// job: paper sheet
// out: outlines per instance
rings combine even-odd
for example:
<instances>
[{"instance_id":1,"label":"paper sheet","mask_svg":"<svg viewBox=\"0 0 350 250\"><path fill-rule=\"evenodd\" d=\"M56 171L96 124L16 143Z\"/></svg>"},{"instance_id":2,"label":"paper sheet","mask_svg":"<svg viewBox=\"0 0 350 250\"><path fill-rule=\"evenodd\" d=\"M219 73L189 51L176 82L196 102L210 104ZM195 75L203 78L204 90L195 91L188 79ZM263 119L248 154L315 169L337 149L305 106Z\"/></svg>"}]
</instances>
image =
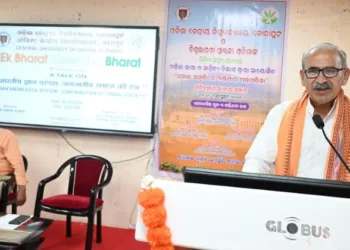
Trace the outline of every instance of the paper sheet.
<instances>
[{"instance_id":1,"label":"paper sheet","mask_svg":"<svg viewBox=\"0 0 350 250\"><path fill-rule=\"evenodd\" d=\"M6 215L0 216L0 229L8 229L12 230L18 227L27 221L27 220L22 223L18 225L15 225L9 224L10 221L18 217L20 215L14 214L4 214ZM31 217L27 219L29 220Z\"/></svg>"}]
</instances>

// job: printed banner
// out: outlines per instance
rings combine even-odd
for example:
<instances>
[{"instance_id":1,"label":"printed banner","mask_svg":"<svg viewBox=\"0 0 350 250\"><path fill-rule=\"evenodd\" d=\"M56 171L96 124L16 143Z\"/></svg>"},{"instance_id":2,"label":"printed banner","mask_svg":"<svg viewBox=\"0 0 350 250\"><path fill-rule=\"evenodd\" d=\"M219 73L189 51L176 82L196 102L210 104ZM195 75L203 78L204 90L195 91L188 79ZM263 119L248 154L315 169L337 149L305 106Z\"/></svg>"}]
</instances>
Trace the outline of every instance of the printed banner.
<instances>
[{"instance_id":1,"label":"printed banner","mask_svg":"<svg viewBox=\"0 0 350 250\"><path fill-rule=\"evenodd\" d=\"M166 54L160 137L158 166L156 176L166 176L181 177L181 169L186 166L228 170L241 170L247 152L271 108L281 102L281 95L285 57L284 53L287 25L288 1L218 1L196 0L169 0L168 14Z\"/></svg>"}]
</instances>

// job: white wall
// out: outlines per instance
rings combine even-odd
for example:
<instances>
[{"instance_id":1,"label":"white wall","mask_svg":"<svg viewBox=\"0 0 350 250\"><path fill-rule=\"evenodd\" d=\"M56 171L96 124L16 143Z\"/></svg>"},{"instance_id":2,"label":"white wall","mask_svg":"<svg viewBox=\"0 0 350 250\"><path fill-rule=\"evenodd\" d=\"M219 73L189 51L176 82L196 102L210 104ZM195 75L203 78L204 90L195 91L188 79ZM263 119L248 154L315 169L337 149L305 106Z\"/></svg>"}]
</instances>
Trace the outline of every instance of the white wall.
<instances>
[{"instance_id":1,"label":"white wall","mask_svg":"<svg viewBox=\"0 0 350 250\"><path fill-rule=\"evenodd\" d=\"M164 0L39 0L0 0L0 22L53 23L125 25L156 25L161 27L161 33L164 23ZM293 99L299 97L303 90L299 80L299 71L302 52L313 44L323 42L331 42L337 44L350 54L350 35L348 29L350 22L350 1L344 0L316 0L312 1L298 0L292 0L289 39L287 50L287 73L285 93L285 99ZM14 130L19 137L23 153L27 156L29 163L28 175L30 182L28 189L28 202L19 209L19 213L33 214L37 185L40 180L54 173L60 165L68 158L77 154L59 135L53 132L22 130ZM112 183L108 186L104 193L105 201L103 220L103 224L113 226L126 228L135 221L135 213L134 208L141 178L145 176L149 155L137 160L114 165L114 175ZM145 139L79 134L65 134L68 140L77 148L85 153L101 155L113 162L130 158L144 154L150 150L153 141ZM68 179L66 174L55 185L47 186L47 195L66 192ZM50 217L64 219L62 216L54 216L50 214L42 214ZM158 71L160 76L162 62L160 61ZM350 94L349 84L346 89L346 93ZM158 87L161 81L158 76ZM161 50L163 45L161 41Z\"/></svg>"}]
</instances>

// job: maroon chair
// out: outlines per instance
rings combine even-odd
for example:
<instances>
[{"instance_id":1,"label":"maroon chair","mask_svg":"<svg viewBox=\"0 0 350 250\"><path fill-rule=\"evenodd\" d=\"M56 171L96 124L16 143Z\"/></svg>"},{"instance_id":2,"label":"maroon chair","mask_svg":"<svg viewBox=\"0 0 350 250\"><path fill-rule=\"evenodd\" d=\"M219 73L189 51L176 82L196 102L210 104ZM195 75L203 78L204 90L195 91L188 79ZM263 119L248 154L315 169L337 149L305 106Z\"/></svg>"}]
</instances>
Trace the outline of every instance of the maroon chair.
<instances>
[{"instance_id":1,"label":"maroon chair","mask_svg":"<svg viewBox=\"0 0 350 250\"><path fill-rule=\"evenodd\" d=\"M17 186L16 183L11 193L8 194L6 204L7 202L7 206L11 205L12 207L12 214L17 214ZM22 154L24 165L25 171L27 171L28 167L28 162L27 158L23 155ZM14 175L12 174L14 179L15 179Z\"/></svg>"},{"instance_id":2,"label":"maroon chair","mask_svg":"<svg viewBox=\"0 0 350 250\"><path fill-rule=\"evenodd\" d=\"M101 157L92 155L82 155L73 157L62 164L62 165L55 174L41 181L38 186L37 194L34 213L34 217L40 217L41 210L52 213L66 215L66 236L71 238L71 216L88 217L88 222L85 249L90 250L92 247L93 233L93 229L95 213L97 213L97 243L102 243L102 210L104 202L102 198L102 189L110 183L113 173L112 165L109 161ZM59 194L51 197L43 198L45 185L50 182L58 178L67 166L69 166L69 174L68 194Z\"/></svg>"}]
</instances>

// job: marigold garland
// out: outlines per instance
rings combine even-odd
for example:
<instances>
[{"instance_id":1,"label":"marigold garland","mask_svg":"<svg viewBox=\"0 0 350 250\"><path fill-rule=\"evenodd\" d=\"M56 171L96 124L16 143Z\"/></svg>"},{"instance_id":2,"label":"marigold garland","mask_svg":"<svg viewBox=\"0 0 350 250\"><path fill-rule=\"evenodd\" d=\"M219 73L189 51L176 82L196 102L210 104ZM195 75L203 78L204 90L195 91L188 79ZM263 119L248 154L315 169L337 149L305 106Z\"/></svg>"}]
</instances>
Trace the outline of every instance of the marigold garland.
<instances>
[{"instance_id":1,"label":"marigold garland","mask_svg":"<svg viewBox=\"0 0 350 250\"><path fill-rule=\"evenodd\" d=\"M147 182L141 190L138 195L138 201L140 205L144 208L142 215L142 219L144 224L148 229L147 235L147 239L151 247L151 250L175 250L171 239L171 231L166 225L167 214L164 206L165 196L164 192L161 188L155 187L157 188L152 187L152 181L150 181L150 177L145 177L143 182Z\"/></svg>"}]
</instances>

